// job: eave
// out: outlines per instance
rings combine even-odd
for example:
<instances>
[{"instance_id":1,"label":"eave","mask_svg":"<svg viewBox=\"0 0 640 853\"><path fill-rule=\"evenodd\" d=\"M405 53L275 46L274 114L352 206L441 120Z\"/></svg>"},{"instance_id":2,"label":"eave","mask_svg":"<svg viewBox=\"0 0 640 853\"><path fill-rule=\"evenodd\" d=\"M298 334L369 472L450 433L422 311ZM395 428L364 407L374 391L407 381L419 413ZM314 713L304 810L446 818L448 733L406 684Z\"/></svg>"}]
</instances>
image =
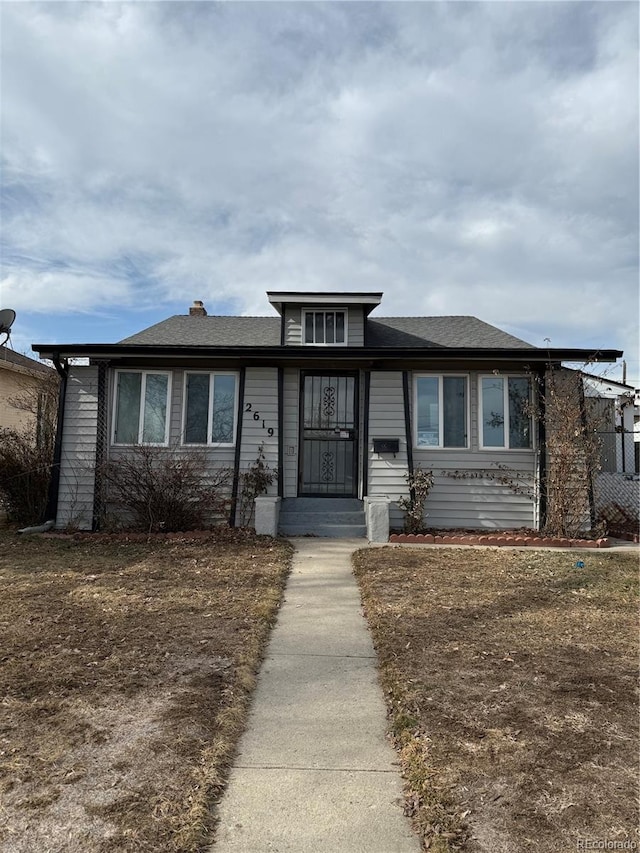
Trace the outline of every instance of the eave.
<instances>
[{"instance_id":1,"label":"eave","mask_svg":"<svg viewBox=\"0 0 640 853\"><path fill-rule=\"evenodd\" d=\"M313 366L339 365L344 368L353 367L382 367L398 369L411 369L418 366L471 362L480 369L490 368L497 363L505 363L539 367L564 362L614 362L623 355L622 351L610 349L593 350L572 348L552 349L527 347L523 348L415 347L408 348L380 347L241 346L237 347L213 347L170 345L67 344L34 344L33 349L43 357L52 359L87 358L93 361L163 363L190 365L199 362L223 362L250 365Z\"/></svg>"}]
</instances>

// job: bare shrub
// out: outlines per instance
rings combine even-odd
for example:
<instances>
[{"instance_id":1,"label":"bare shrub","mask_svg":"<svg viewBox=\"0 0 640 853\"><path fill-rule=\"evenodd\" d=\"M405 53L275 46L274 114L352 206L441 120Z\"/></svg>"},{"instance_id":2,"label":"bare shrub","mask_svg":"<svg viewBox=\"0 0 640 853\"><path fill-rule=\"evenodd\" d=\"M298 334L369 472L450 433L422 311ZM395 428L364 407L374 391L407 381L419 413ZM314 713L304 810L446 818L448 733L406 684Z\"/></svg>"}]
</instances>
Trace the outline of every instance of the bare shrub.
<instances>
[{"instance_id":1,"label":"bare shrub","mask_svg":"<svg viewBox=\"0 0 640 853\"><path fill-rule=\"evenodd\" d=\"M404 529L408 533L420 533L425 527L425 504L434 482L433 472L416 467L413 472L408 473L405 478L409 486L409 498L403 497L398 500L398 505L405 513Z\"/></svg>"},{"instance_id":2,"label":"bare shrub","mask_svg":"<svg viewBox=\"0 0 640 853\"><path fill-rule=\"evenodd\" d=\"M0 431L0 499L7 513L9 520L21 525L39 524L43 519L47 504L53 454L53 434L49 433L46 441L37 442L36 429L20 431L3 427Z\"/></svg>"},{"instance_id":3,"label":"bare shrub","mask_svg":"<svg viewBox=\"0 0 640 853\"><path fill-rule=\"evenodd\" d=\"M130 517L130 527L148 532L161 531L181 531L199 529L210 526L215 516L227 516L229 505L227 486L232 472L227 468L209 469L202 454L195 450L178 450L141 444L135 446L117 458L106 462L100 467L106 501Z\"/></svg>"},{"instance_id":4,"label":"bare shrub","mask_svg":"<svg viewBox=\"0 0 640 853\"><path fill-rule=\"evenodd\" d=\"M244 471L240 473L238 508L238 519L241 526L248 526L251 522L255 506L255 498L267 492L269 486L273 483L277 476L277 472L271 469L266 460L264 452L264 447L262 443L258 450L258 455L255 461Z\"/></svg>"}]
</instances>

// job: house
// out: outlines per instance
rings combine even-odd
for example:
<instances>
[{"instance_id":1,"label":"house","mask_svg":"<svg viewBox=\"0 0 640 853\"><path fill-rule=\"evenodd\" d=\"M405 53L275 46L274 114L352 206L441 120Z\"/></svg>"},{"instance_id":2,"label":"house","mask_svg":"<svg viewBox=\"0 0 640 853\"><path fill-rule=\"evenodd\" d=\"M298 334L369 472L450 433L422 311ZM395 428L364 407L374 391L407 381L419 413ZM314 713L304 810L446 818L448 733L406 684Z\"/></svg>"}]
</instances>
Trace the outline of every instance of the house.
<instances>
[{"instance_id":1,"label":"house","mask_svg":"<svg viewBox=\"0 0 640 853\"><path fill-rule=\"evenodd\" d=\"M52 368L2 345L0 349L0 428L12 428L20 431L38 428L38 398L47 380L56 375ZM24 405L18 404L21 399Z\"/></svg>"},{"instance_id":2,"label":"house","mask_svg":"<svg viewBox=\"0 0 640 853\"><path fill-rule=\"evenodd\" d=\"M379 292L268 292L272 317L208 316L202 302L195 302L188 314L174 316L115 344L36 344L33 349L52 360L63 377L65 406L61 420L51 506L58 528L72 522L94 530L100 523L99 463L141 442L166 448L205 448L208 467L230 466L234 473L232 489L237 493L239 473L256 459L260 449L278 477L261 503L255 527L287 534L361 535L384 540L388 527L401 528L404 517L397 500L408 494L407 475L418 466L432 470L436 481L428 502L428 525L440 528L539 528L544 520L545 496L538 487L545 467L544 428L532 415L530 401L548 366L567 361L616 361L621 351L537 348L476 318L467 316L376 317L383 295ZM70 362L81 357L89 360L85 367Z\"/></svg>"},{"instance_id":3,"label":"house","mask_svg":"<svg viewBox=\"0 0 640 853\"><path fill-rule=\"evenodd\" d=\"M624 533L638 533L640 518L640 432L637 427L640 422L640 390L623 382L583 372L583 384L595 425L600 434L601 444L600 470L594 478L594 511L597 518L605 521L609 529L620 535Z\"/></svg>"}]
</instances>

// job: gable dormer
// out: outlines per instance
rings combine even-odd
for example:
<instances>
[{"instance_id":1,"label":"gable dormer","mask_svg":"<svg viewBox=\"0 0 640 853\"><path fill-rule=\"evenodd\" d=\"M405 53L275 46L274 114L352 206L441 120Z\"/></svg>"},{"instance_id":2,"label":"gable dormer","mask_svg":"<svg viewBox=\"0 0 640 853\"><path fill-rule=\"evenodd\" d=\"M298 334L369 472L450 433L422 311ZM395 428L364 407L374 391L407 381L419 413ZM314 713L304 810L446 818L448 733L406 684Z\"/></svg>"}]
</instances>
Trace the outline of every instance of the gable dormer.
<instances>
[{"instance_id":1,"label":"gable dormer","mask_svg":"<svg viewBox=\"0 0 640 853\"><path fill-rule=\"evenodd\" d=\"M268 299L282 318L281 344L287 346L334 347L364 347L366 317L381 301L383 293L337 292L267 292Z\"/></svg>"}]
</instances>

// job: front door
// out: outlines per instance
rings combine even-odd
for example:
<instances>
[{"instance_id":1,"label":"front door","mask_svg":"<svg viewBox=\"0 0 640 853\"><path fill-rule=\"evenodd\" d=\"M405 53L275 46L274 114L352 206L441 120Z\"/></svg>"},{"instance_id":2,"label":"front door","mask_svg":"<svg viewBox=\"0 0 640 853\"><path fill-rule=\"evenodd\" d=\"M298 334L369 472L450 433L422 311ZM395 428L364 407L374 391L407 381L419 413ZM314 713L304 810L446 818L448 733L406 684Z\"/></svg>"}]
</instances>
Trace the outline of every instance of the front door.
<instances>
[{"instance_id":1,"label":"front door","mask_svg":"<svg viewBox=\"0 0 640 853\"><path fill-rule=\"evenodd\" d=\"M357 496L357 465L358 459L357 444L357 374L335 374L304 372L301 377L301 416L299 494L308 496L351 497Z\"/></svg>"}]
</instances>

